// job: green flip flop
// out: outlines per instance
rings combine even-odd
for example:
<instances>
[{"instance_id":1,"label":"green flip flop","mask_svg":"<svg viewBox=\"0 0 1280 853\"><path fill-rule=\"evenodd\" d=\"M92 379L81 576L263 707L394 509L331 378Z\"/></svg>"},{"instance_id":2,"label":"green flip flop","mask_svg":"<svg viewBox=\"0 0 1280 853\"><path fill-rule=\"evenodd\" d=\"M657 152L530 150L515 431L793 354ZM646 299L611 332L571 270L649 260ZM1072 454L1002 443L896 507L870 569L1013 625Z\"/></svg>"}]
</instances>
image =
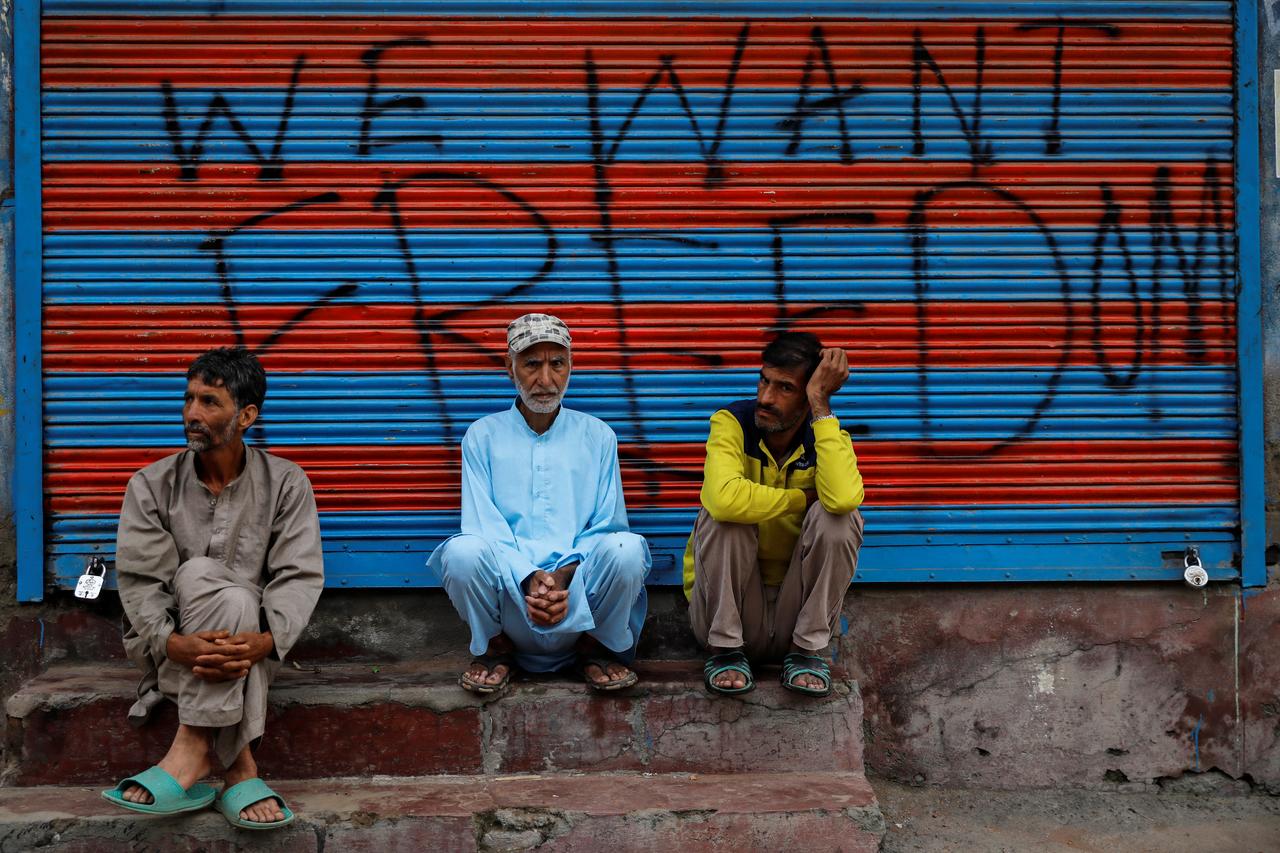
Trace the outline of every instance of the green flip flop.
<instances>
[{"instance_id":1,"label":"green flip flop","mask_svg":"<svg viewBox=\"0 0 1280 853\"><path fill-rule=\"evenodd\" d=\"M157 765L121 781L115 788L103 791L102 796L113 804L140 813L158 815L171 815L201 810L213 803L217 795L215 789L205 783L197 783L186 789L171 775ZM124 799L123 793L131 784L141 787L152 795L154 803L136 803Z\"/></svg>"},{"instance_id":2,"label":"green flip flop","mask_svg":"<svg viewBox=\"0 0 1280 853\"><path fill-rule=\"evenodd\" d=\"M220 811L229 823L238 828L252 830L273 830L284 826L294 821L295 815L288 807L283 798L275 792L260 778L252 778L225 789L219 798L218 805ZM276 800L285 816L282 820L264 823L242 819L239 812L259 801L272 798Z\"/></svg>"},{"instance_id":3,"label":"green flip flop","mask_svg":"<svg viewBox=\"0 0 1280 853\"><path fill-rule=\"evenodd\" d=\"M704 685L707 691L713 694L729 696L745 694L754 689L755 685L753 674L748 660L742 649L711 655L704 664ZM744 686L739 688L724 687L716 685L714 679L728 672L737 672L743 675L745 680Z\"/></svg>"},{"instance_id":4,"label":"green flip flop","mask_svg":"<svg viewBox=\"0 0 1280 853\"><path fill-rule=\"evenodd\" d=\"M830 695L832 691L832 680L830 666L824 658L793 651L785 656L781 676L782 685L786 689L809 696L822 697ZM794 683L795 677L805 674L813 676L821 680L824 686L820 688L807 687Z\"/></svg>"}]
</instances>

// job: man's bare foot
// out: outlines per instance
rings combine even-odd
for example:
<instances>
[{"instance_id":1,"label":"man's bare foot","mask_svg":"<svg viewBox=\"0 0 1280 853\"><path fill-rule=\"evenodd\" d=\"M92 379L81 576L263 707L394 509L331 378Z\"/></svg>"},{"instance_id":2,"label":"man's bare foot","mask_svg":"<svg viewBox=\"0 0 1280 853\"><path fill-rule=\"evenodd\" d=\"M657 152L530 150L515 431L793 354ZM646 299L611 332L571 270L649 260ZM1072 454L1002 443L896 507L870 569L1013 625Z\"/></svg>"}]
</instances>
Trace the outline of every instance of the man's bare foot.
<instances>
[{"instance_id":1,"label":"man's bare foot","mask_svg":"<svg viewBox=\"0 0 1280 853\"><path fill-rule=\"evenodd\" d=\"M710 656L703 663L703 681L707 691L714 695L738 696L751 691L756 686L750 662L742 648L709 647Z\"/></svg>"},{"instance_id":2,"label":"man's bare foot","mask_svg":"<svg viewBox=\"0 0 1280 853\"><path fill-rule=\"evenodd\" d=\"M604 670L594 662L587 663L583 668L583 673L585 678L595 684L604 685L625 680L631 670L619 661L606 661Z\"/></svg>"},{"instance_id":3,"label":"man's bare foot","mask_svg":"<svg viewBox=\"0 0 1280 853\"><path fill-rule=\"evenodd\" d=\"M616 657L616 653L608 649L593 637L585 634L580 637L575 646L578 657L575 669L594 690L607 692L631 686L638 681L638 676L634 671Z\"/></svg>"},{"instance_id":4,"label":"man's bare foot","mask_svg":"<svg viewBox=\"0 0 1280 853\"><path fill-rule=\"evenodd\" d=\"M491 667L487 665L480 659L475 659L464 673L463 680L472 684L490 687L495 687L503 682L512 668L504 662L498 662ZM491 639L485 654L485 658L495 658L510 654L514 651L514 647L510 640L504 634L500 634Z\"/></svg>"},{"instance_id":5,"label":"man's bare foot","mask_svg":"<svg viewBox=\"0 0 1280 853\"><path fill-rule=\"evenodd\" d=\"M268 798L256 802L241 810L239 818L259 823L270 823L285 820L285 815L280 806L279 801L274 798ZM227 770L224 776L225 790L235 785L258 776L258 770L250 749L246 746Z\"/></svg>"},{"instance_id":6,"label":"man's bare foot","mask_svg":"<svg viewBox=\"0 0 1280 853\"><path fill-rule=\"evenodd\" d=\"M747 684L746 675L739 670L726 670L712 678L712 684L720 689L737 690L745 688ZM712 654L719 654L734 651L731 649L711 648Z\"/></svg>"},{"instance_id":7,"label":"man's bare foot","mask_svg":"<svg viewBox=\"0 0 1280 853\"><path fill-rule=\"evenodd\" d=\"M812 690L826 690L829 685L817 676L807 673L798 673L791 678L789 683L797 688ZM818 652L810 651L794 645L790 648L791 653L809 656L823 656Z\"/></svg>"},{"instance_id":8,"label":"man's bare foot","mask_svg":"<svg viewBox=\"0 0 1280 853\"><path fill-rule=\"evenodd\" d=\"M211 772L213 768L209 756L209 737L206 729L180 724L171 747L158 766L172 776L184 789L188 789ZM121 794L124 800L141 804L150 804L155 801L150 792L138 785L130 785Z\"/></svg>"},{"instance_id":9,"label":"man's bare foot","mask_svg":"<svg viewBox=\"0 0 1280 853\"><path fill-rule=\"evenodd\" d=\"M723 689L741 689L745 687L747 682L745 676L740 672L735 670L722 673L712 679L712 683L716 686Z\"/></svg>"}]
</instances>

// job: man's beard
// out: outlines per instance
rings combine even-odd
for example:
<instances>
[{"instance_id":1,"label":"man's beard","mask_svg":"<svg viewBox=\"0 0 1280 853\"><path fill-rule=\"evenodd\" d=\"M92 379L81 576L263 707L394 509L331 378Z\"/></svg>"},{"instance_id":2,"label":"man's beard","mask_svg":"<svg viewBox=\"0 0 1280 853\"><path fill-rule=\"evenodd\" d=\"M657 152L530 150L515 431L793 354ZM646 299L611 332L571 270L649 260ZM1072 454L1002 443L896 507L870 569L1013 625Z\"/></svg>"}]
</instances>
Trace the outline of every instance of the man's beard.
<instances>
[{"instance_id":1,"label":"man's beard","mask_svg":"<svg viewBox=\"0 0 1280 853\"><path fill-rule=\"evenodd\" d=\"M187 448L194 452L201 453L210 449L213 445L213 436L206 430L200 427L198 435L187 434ZM221 437L220 443L224 445L230 443L235 436L239 410L238 409L229 421ZM188 425L188 431L195 425Z\"/></svg>"},{"instance_id":2,"label":"man's beard","mask_svg":"<svg viewBox=\"0 0 1280 853\"><path fill-rule=\"evenodd\" d=\"M762 432L768 434L786 433L796 427L803 419L805 413L801 412L789 422L784 422L780 420L774 423L762 422L759 417L760 406L757 406L757 412L755 418L755 426ZM770 409L768 411L772 413L777 417L779 413L776 410Z\"/></svg>"},{"instance_id":3,"label":"man's beard","mask_svg":"<svg viewBox=\"0 0 1280 853\"><path fill-rule=\"evenodd\" d=\"M534 398L532 389L527 389L517 381L515 382L520 398L524 405L529 411L540 414L549 414L555 411L560 405L569 383L569 377L566 377L564 384L560 389L558 394L550 401L540 401Z\"/></svg>"}]
</instances>

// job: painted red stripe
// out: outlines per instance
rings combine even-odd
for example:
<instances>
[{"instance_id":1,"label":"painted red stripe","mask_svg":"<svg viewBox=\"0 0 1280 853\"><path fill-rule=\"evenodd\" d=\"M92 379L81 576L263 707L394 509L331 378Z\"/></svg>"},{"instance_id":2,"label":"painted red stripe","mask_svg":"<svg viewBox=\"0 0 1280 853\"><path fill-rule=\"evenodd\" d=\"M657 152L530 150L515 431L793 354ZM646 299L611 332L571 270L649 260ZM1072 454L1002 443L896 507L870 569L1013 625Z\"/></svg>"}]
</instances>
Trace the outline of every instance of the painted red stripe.
<instances>
[{"instance_id":1,"label":"painted red stripe","mask_svg":"<svg viewBox=\"0 0 1280 853\"><path fill-rule=\"evenodd\" d=\"M413 38L430 39L430 46L406 46L384 52L376 72L381 87L460 88L586 88L584 64L589 49L599 69L600 86L641 88L669 55L684 86L721 87L728 76L742 22L719 19L582 20L482 19L45 18L42 27L42 83L52 87L159 86L163 81L179 87L287 87L297 56L308 60L298 82L305 87L365 87L372 71L363 61L365 51L376 43ZM867 87L910 87L913 82L913 35L918 31L952 87L975 85L975 35L981 27L986 39L983 84L989 87L1051 87L1056 31L1048 19L1044 30L1020 31L1014 22L856 21L822 21L822 30L842 86L856 81ZM1082 28L1068 32L1063 54L1061 84L1066 87L1225 88L1231 86L1233 33L1230 24L1128 21L1118 25L1115 37ZM738 87L797 88L811 49L812 20L754 20L735 80ZM924 85L937 85L926 67Z\"/></svg>"},{"instance_id":2,"label":"painted red stripe","mask_svg":"<svg viewBox=\"0 0 1280 853\"><path fill-rule=\"evenodd\" d=\"M1098 504L1136 502L1154 504L1219 503L1238 499L1236 446L1230 441L1192 441L1026 442L984 457L981 442L898 443L858 442L859 466L867 482L867 505ZM421 446L399 447L273 447L273 452L299 463L312 479L321 511L408 511L457 510L460 478L456 448ZM127 480L135 470L170 453L172 449L103 449L61 448L46 452L46 487L54 513L117 513ZM697 506L704 449L698 443L621 447L624 486L630 508Z\"/></svg>"},{"instance_id":3,"label":"painted red stripe","mask_svg":"<svg viewBox=\"0 0 1280 853\"><path fill-rule=\"evenodd\" d=\"M271 217L256 227L275 229L388 228L390 222L383 188L425 173L451 173L480 178L519 196L555 228L594 228L600 225L593 170L589 164L287 164L282 182L257 182L258 168L243 164L202 165L197 183L181 182L176 164L49 163L43 167L44 226L50 229L230 229L258 215L333 191L338 197ZM809 227L867 226L864 216L873 214L875 227L903 228L920 193L930 193L925 218L929 227L1030 227L1031 215L992 189L969 186L975 175L969 163L900 161L840 163L742 163L725 166L726 182L708 189L703 165L692 163L622 163L609 167L612 225L617 228L761 228L786 217L809 217ZM980 169L977 179L1014 195L1049 227L1095 227L1100 217L1101 184L1109 185L1125 226L1149 225L1158 170L1167 170L1170 213L1179 226L1232 221L1231 192L1220 192L1215 212L1204 165L1100 162L998 164ZM531 228L536 224L532 214L498 191L470 181L417 178L395 191L405 228ZM1216 187L1231 186L1230 166L1223 164L1210 171Z\"/></svg>"},{"instance_id":4,"label":"painted red stripe","mask_svg":"<svg viewBox=\"0 0 1280 853\"><path fill-rule=\"evenodd\" d=\"M1066 363L1075 367L1099 364L1094 335L1106 365L1124 373L1135 360L1135 341L1142 341L1142 365L1231 364L1235 362L1233 305L1210 300L1193 307L1184 301L1128 303L977 302L926 302L924 341L920 341L917 305L897 302L864 303L860 310L838 309L823 314L819 305L791 303L785 309L832 346L845 347L854 366L879 368L930 367L1057 366L1068 343L1073 349ZM448 370L494 370L501 362L506 340L498 333L511 317L533 310L554 312L580 331L575 346L575 367L590 370L642 369L753 368L779 313L776 306L765 304L699 303L627 303L622 310L625 344L616 308L608 304L526 304L494 306L427 304L423 320L432 324L433 367ZM230 314L220 305L49 305L44 312L43 365L50 371L182 372L194 354L235 340ZM289 372L359 369L374 371L421 370L424 366L414 308L411 304L338 304L318 307L262 354L267 370ZM247 345L256 349L304 310L304 305L245 305L235 311ZM1158 306L1160 331L1154 336L1149 328Z\"/></svg>"}]
</instances>

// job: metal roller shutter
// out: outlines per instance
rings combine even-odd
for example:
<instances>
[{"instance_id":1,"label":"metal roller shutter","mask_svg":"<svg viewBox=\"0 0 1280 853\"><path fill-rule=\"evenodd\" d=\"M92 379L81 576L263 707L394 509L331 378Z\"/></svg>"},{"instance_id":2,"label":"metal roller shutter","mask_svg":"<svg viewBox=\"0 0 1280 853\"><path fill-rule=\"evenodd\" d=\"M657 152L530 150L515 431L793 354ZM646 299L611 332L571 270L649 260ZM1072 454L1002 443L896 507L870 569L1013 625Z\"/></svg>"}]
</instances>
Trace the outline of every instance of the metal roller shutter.
<instances>
[{"instance_id":1,"label":"metal roller shutter","mask_svg":"<svg viewBox=\"0 0 1280 853\"><path fill-rule=\"evenodd\" d=\"M60 586L72 584L92 552L112 553L116 514L128 474L178 447L183 367L198 350L238 342L261 354L271 380L257 441L304 466L318 490L331 587L432 586L423 558L457 523L457 442L472 419L508 405L513 393L500 368L505 322L528 309L558 313L572 326L577 347L569 404L605 418L619 434L632 526L655 546L657 583L672 583L695 508L708 415L718 406L753 394L758 352L773 329L804 328L849 351L854 374L837 401L868 483L863 581L1179 579L1186 546L1197 546L1214 580L1239 577L1241 544L1233 4L1225 2L717 2L299 2L295 0L45 0L40 21L43 441L46 558Z\"/></svg>"}]
</instances>

